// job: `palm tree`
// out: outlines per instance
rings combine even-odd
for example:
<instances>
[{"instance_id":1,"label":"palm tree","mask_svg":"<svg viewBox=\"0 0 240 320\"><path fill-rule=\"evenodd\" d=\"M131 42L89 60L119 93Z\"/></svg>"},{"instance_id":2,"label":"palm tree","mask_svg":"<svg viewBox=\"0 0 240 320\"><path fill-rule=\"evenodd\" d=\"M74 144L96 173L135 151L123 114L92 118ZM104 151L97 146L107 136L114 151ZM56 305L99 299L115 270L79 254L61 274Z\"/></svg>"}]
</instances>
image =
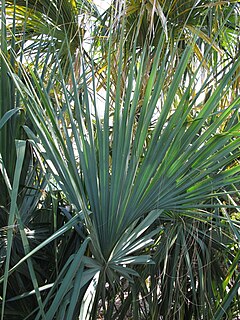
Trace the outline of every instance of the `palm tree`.
<instances>
[{"instance_id":1,"label":"palm tree","mask_svg":"<svg viewBox=\"0 0 240 320\"><path fill-rule=\"evenodd\" d=\"M47 55L40 69L32 65L16 64L22 76L17 78L5 55L1 53L9 75L17 89L21 103L27 110L32 125L25 124L24 129L32 144L32 148L40 153L51 177L49 187L62 191L73 210L60 209L70 220L63 219L55 228L55 232L14 265L1 279L6 284L7 274L13 275L27 261L31 261L39 250L48 250L50 244L57 241L53 270L49 278L45 277L45 285L35 284L33 291L3 300L2 310L9 310L11 301L23 301L36 294L37 302L25 318L44 319L95 319L101 314L107 319L123 319L127 317L137 319L184 319L220 319L224 317L233 318L237 314L239 278L238 265L239 221L233 217L239 215L238 201L239 147L239 99L232 88L238 79L239 61L235 61L222 72L222 78L214 79L215 85L209 96L213 78L222 62L213 66L203 83L199 83L198 78L205 66L202 60L200 66L192 68L191 78L186 75L189 67L194 65L198 37L193 37L183 50L177 64L174 64L179 47L175 50L166 45L166 35L163 29L152 54L152 48L145 44L139 53L139 33L135 34L132 39L133 46L125 58L125 32L120 35L118 46L114 41L115 34L110 34L106 75L106 94L103 118L99 115L95 71L92 67L92 83L88 77L89 63L84 60L83 54L72 58L71 48L67 45L69 73L70 77L65 76L60 52L53 53L51 66ZM119 53L117 62L112 60L113 47ZM79 75L75 71L76 63L82 66ZM49 77L42 77L42 72L45 68ZM114 73L115 81L111 82Z\"/></svg>"}]
</instances>

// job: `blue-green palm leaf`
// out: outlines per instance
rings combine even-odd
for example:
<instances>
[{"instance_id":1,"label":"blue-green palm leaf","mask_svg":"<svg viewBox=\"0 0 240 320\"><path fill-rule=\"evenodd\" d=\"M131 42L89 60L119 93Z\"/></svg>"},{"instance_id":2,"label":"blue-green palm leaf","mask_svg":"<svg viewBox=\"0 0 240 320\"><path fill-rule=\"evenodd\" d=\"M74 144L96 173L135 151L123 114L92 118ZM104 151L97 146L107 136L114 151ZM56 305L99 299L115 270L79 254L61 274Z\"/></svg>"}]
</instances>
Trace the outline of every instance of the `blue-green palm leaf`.
<instances>
[{"instance_id":1,"label":"blue-green palm leaf","mask_svg":"<svg viewBox=\"0 0 240 320\"><path fill-rule=\"evenodd\" d=\"M219 206L212 202L213 197L223 195L227 187L238 181L240 166L233 163L239 156L239 123L226 121L239 109L239 98L226 99L229 87L236 79L240 61L236 61L217 84L210 97L203 102L199 109L197 100L205 89L205 84L194 94L195 87L199 74L198 69L190 79L185 80L184 75L193 55L193 45L186 48L176 69L171 83L167 90L165 80L172 67L168 53L163 49L164 35L161 36L148 79L146 84L146 67L149 58L146 51L135 61L135 51L127 72L126 81L123 89L120 76L124 71L121 56L124 43L120 43L120 56L117 73L118 75L114 101L110 100L111 82L111 66L109 53L106 95L103 118L99 114L95 82L89 87L83 59L81 77L76 79L73 64L70 70L72 78L70 85L66 83L62 71L60 59L56 53L56 67L59 71L60 77L55 78L55 67L47 84L42 81L41 73L36 73L29 65L30 77L21 66L25 84L8 68L33 123L35 132L25 125L25 129L34 147L39 149L59 187L64 192L75 209L90 238L89 248L93 257L92 261L96 275L100 271L99 283L96 295L95 307L100 296L104 297L105 284L106 280L114 286L121 275L130 281L139 274L131 266L152 263L151 256L139 253L139 249L143 249L152 244L152 240L160 230L159 225L154 231L150 228L165 211L178 212L196 209L215 208ZM194 279L190 266L190 256L187 252L183 258L190 271L189 276ZM188 237L180 227L179 232L183 248ZM57 303L68 297L66 290ZM226 107L222 110L221 101L225 98ZM202 259L196 254L200 266ZM141 100L143 87L145 97ZM57 310L55 305L52 309L55 314ZM161 58L164 50L164 59ZM80 261L83 254L81 250Z\"/></svg>"}]
</instances>

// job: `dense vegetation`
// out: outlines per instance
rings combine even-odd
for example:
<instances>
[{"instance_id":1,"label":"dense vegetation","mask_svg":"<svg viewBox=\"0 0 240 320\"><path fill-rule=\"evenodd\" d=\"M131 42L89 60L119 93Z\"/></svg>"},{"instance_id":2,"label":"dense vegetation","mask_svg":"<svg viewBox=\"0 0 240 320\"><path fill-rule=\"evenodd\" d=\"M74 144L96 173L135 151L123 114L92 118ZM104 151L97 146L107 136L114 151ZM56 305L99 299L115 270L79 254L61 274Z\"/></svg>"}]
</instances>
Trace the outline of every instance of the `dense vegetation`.
<instances>
[{"instance_id":1,"label":"dense vegetation","mask_svg":"<svg viewBox=\"0 0 240 320\"><path fill-rule=\"evenodd\" d=\"M0 307L2 320L27 319L192 319L235 319L239 316L240 252L240 186L239 182L240 162L239 81L240 77L239 40L239 1L136 0L114 1L107 11L102 12L89 0L27 0L1 0L0 94Z\"/></svg>"}]
</instances>

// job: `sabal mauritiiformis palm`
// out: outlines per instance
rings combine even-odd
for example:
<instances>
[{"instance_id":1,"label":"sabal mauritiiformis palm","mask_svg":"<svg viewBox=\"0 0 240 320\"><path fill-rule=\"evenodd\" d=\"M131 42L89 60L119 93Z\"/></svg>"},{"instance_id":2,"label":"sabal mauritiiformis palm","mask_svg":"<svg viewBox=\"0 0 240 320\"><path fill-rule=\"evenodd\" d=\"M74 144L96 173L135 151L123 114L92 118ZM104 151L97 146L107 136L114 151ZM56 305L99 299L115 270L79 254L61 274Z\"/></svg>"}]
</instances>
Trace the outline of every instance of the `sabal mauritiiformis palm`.
<instances>
[{"instance_id":1,"label":"sabal mauritiiformis palm","mask_svg":"<svg viewBox=\"0 0 240 320\"><path fill-rule=\"evenodd\" d=\"M238 119L239 99L233 91L229 89L238 77L239 61L235 61L217 81L210 95L208 90L214 74L218 71L218 65L214 66L202 85L198 80L203 66L197 66L190 79L185 72L193 62L194 45L197 38L192 38L191 44L184 49L178 64L172 72L176 55L166 45L164 31L159 40L154 58L146 45L141 54L137 52L138 38L133 38L133 48L127 69L124 63L124 38L123 33L118 49L119 61L113 65L111 57L113 38L109 38L109 47L104 116L99 113L95 77L91 85L86 75L84 60L80 63L80 77L76 79L75 62L69 63L71 79L69 84L63 75L60 55L56 51L55 64L49 71L50 78L43 78L42 73L33 68L19 65L24 81L17 78L9 65L8 71L18 90L22 103L26 107L34 128L24 127L33 145L45 160L53 183L64 193L71 204L73 217L44 242L15 265L8 273L14 274L23 263L52 241L71 232L77 232L73 249L66 253L64 264L60 264L56 258L54 266L60 270L40 288L41 300L36 287L32 293L38 297L38 307L32 313L33 319L76 319L95 319L101 315L108 319L121 319L125 317L137 319L183 319L220 319L224 317L233 318L237 312L237 292L239 283L237 246L239 239L239 223L233 216L238 214L239 136L239 124ZM117 66L117 75L115 83L111 82L112 69ZM109 97L114 89L115 95L114 101ZM126 81L122 83L123 71ZM15 300L26 297L17 296ZM169 73L172 79L169 83ZM136 112L138 119L136 127Z\"/></svg>"}]
</instances>

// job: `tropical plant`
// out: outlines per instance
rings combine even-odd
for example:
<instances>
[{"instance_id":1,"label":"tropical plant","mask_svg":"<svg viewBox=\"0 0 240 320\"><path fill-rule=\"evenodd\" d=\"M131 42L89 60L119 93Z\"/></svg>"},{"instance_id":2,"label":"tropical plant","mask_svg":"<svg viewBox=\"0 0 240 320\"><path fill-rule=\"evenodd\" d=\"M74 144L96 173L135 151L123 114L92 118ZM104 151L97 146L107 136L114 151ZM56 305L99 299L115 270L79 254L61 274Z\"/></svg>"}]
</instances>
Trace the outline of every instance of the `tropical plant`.
<instances>
[{"instance_id":1,"label":"tropical plant","mask_svg":"<svg viewBox=\"0 0 240 320\"><path fill-rule=\"evenodd\" d=\"M222 62L213 66L203 83L198 82L205 61L193 69L191 77L186 76L189 66L193 65L197 35L184 49L176 67L176 54L170 46L166 46L166 36L163 30L156 46L154 57L148 45L144 45L141 53L138 52L138 33L132 38L133 46L127 69L125 63L125 36L123 31L117 48L119 57L117 64L112 58L114 34L109 36L106 78L106 93L103 118L98 105L94 60L90 84L88 76L89 63L84 60L84 54L72 59L71 48L67 46L70 79L66 78L61 51L53 52L53 63L49 65L47 56L43 67L37 68L29 64L16 63L17 67L11 65L6 51L1 51L2 62L19 95L20 106L26 108L31 125L25 123L24 128L32 147L49 176L49 187L56 195L60 192L67 198L61 206L56 197L52 204L55 220L51 235L37 246L27 250L11 269L5 264L5 273L0 279L3 284L2 316L12 317L11 302L17 310L20 301L26 305L30 298L37 297L31 311L27 308L20 314L24 319L96 319L102 315L105 319L186 319L233 319L237 315L239 303L237 293L239 286L239 192L239 98L233 86L239 78L239 59L234 62L221 73L221 78L214 79ZM33 283L32 287L6 299L7 280L27 264ZM34 275L37 267L33 262L43 251L52 258L45 270L44 283ZM117 65L116 82L111 82L113 70ZM80 73L75 72L76 65L81 65ZM216 84L209 95L213 78ZM72 206L70 211L65 208L66 203ZM7 244L9 260L11 244ZM61 219L60 210L67 217ZM39 222L39 211L34 221ZM201 53L205 58L209 51ZM121 81L124 72L126 82ZM16 76L16 70L20 71L20 76ZM21 227L23 240L25 232ZM18 281L25 279L19 276ZM18 159L24 161L19 154Z\"/></svg>"},{"instance_id":2,"label":"tropical plant","mask_svg":"<svg viewBox=\"0 0 240 320\"><path fill-rule=\"evenodd\" d=\"M125 39L124 54L124 63L126 68L132 55L133 39L137 33L137 50L140 54L147 42L149 52L154 55L161 33L164 32L166 36L166 47L168 47L172 55L175 54L176 58L175 64L177 64L185 47L192 42L192 38L197 35L198 38L194 45L194 51L195 59L202 62L204 68L204 72L208 73L220 60L223 68L232 63L239 55L239 8L238 1L195 1L172 1L150 0L144 1L140 0L136 1L127 0L117 2L108 9L103 15L99 17L100 24L96 24L96 29L95 33L99 36L94 37L98 49L100 42L100 47L104 57L107 57L108 45L108 35L113 32L112 60L116 62L119 58L118 43L121 36L121 32L124 32ZM99 61L102 66L103 71L107 60ZM147 71L151 70L151 59ZM117 78L113 69L113 79ZM111 24L111 16L114 23Z\"/></svg>"},{"instance_id":3,"label":"tropical plant","mask_svg":"<svg viewBox=\"0 0 240 320\"><path fill-rule=\"evenodd\" d=\"M53 63L54 56L54 52L58 50L62 68L67 76L68 64L68 54L70 53L72 57L79 55L79 46L86 32L86 19L97 18L99 14L96 6L90 0L78 1L59 0L50 1L24 1L6 0L6 12L9 21L8 26L8 37L11 38L14 33L15 45L15 53L21 57L23 50L26 58L29 62L35 63L36 67L40 70L41 64L46 62L46 54L48 57L48 64Z\"/></svg>"},{"instance_id":4,"label":"tropical plant","mask_svg":"<svg viewBox=\"0 0 240 320\"><path fill-rule=\"evenodd\" d=\"M6 25L5 6L1 7L1 50L2 55L0 59L0 171L0 188L1 192L0 201L0 270L1 276L4 275L4 282L0 285L1 299L4 305L5 301L20 294L37 288L38 283L44 283L45 269L43 261L49 261L49 256L42 250L42 257L38 257L23 264L21 268L12 276L8 276L8 272L9 268L15 265L19 260L36 246L49 236L53 231L51 226L52 222L48 215L50 207L43 207L47 200L42 197L44 188L46 187L46 178L44 173L39 164L39 158L32 148L22 127L23 124L30 124L26 117L26 113L13 81L9 76L6 64L4 60L6 57L9 61L13 70L16 66L13 52L7 49L14 49L15 45L15 41L14 36L8 44ZM22 300L16 305L10 302L7 309L1 308L1 317L15 319L31 312L32 308L36 302L34 297L33 303L29 305L29 301Z\"/></svg>"}]
</instances>

